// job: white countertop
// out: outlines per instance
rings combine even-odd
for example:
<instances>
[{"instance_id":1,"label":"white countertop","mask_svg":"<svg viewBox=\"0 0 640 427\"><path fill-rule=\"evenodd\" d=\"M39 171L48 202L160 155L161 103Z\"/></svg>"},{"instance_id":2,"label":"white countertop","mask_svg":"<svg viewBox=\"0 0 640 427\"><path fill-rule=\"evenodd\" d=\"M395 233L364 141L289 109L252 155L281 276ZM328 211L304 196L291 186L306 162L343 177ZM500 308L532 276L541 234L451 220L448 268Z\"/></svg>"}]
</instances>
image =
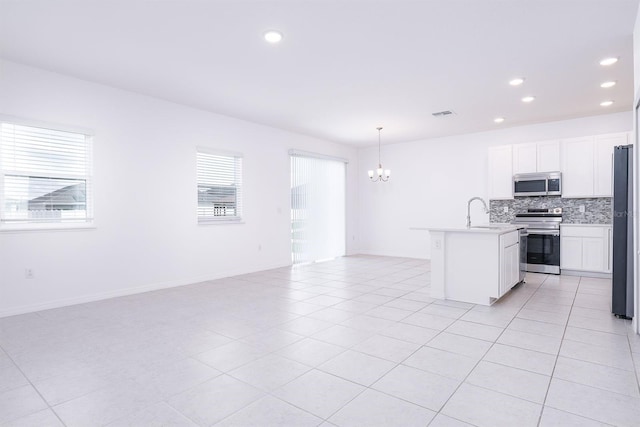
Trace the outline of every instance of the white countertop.
<instances>
[{"instance_id":1,"label":"white countertop","mask_svg":"<svg viewBox=\"0 0 640 427\"><path fill-rule=\"evenodd\" d=\"M560 226L563 227L610 227L613 225L611 224L591 224L571 223L561 223Z\"/></svg>"},{"instance_id":2,"label":"white countertop","mask_svg":"<svg viewBox=\"0 0 640 427\"><path fill-rule=\"evenodd\" d=\"M524 227L521 225L515 225L507 223L492 223L490 224L484 224L472 225L471 228L461 227L410 227L409 230L419 230L439 232L471 233L494 234L498 235L512 232Z\"/></svg>"}]
</instances>

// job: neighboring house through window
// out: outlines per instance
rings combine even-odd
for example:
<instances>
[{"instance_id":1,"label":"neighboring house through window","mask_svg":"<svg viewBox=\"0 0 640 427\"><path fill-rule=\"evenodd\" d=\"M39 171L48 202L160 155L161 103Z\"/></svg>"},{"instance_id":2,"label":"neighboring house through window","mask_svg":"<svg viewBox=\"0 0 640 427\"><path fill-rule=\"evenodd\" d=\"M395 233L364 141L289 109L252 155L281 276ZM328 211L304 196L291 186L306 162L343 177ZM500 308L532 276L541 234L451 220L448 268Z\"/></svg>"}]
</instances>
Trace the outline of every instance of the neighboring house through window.
<instances>
[{"instance_id":1,"label":"neighboring house through window","mask_svg":"<svg viewBox=\"0 0 640 427\"><path fill-rule=\"evenodd\" d=\"M197 183L198 201L197 214L199 223L221 221L238 221L242 219L242 156L238 154L230 154L199 147L197 151Z\"/></svg>"},{"instance_id":2,"label":"neighboring house through window","mask_svg":"<svg viewBox=\"0 0 640 427\"><path fill-rule=\"evenodd\" d=\"M92 137L86 134L18 124L0 120L0 227L9 229L13 225L39 227L35 224L91 223L93 219L92 204Z\"/></svg>"}]
</instances>

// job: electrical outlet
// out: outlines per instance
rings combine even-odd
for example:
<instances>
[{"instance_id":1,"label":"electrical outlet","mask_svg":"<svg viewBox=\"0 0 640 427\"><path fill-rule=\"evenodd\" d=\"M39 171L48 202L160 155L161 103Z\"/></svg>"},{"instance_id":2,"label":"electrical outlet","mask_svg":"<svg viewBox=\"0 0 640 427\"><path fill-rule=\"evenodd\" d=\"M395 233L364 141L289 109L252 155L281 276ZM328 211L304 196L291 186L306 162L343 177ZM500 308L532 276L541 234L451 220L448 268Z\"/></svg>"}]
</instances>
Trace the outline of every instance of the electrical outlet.
<instances>
[{"instance_id":1,"label":"electrical outlet","mask_svg":"<svg viewBox=\"0 0 640 427\"><path fill-rule=\"evenodd\" d=\"M262 250L262 246L260 243L258 246L258 251L261 251Z\"/></svg>"},{"instance_id":2,"label":"electrical outlet","mask_svg":"<svg viewBox=\"0 0 640 427\"><path fill-rule=\"evenodd\" d=\"M442 247L442 243L440 239L439 239L435 241L435 248L437 249L441 249Z\"/></svg>"},{"instance_id":3,"label":"electrical outlet","mask_svg":"<svg viewBox=\"0 0 640 427\"><path fill-rule=\"evenodd\" d=\"M25 271L25 278L28 279L33 279L34 277L34 273L33 269L29 268L26 268Z\"/></svg>"},{"instance_id":4,"label":"electrical outlet","mask_svg":"<svg viewBox=\"0 0 640 427\"><path fill-rule=\"evenodd\" d=\"M581 213L585 213L586 211L585 205L580 205L579 208L579 212Z\"/></svg>"},{"instance_id":5,"label":"electrical outlet","mask_svg":"<svg viewBox=\"0 0 640 427\"><path fill-rule=\"evenodd\" d=\"M508 206L504 206L503 208L503 212L506 213L510 212L509 211L509 210Z\"/></svg>"}]
</instances>

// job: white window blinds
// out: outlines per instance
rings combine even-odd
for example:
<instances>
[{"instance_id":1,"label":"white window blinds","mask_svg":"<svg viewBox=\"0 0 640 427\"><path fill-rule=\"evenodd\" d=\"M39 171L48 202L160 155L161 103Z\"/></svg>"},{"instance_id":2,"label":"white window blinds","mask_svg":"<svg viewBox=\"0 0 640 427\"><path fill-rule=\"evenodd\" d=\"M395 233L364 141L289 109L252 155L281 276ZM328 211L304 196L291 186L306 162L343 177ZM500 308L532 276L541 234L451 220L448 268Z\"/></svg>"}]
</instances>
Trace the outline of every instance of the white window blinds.
<instances>
[{"instance_id":1,"label":"white window blinds","mask_svg":"<svg viewBox=\"0 0 640 427\"><path fill-rule=\"evenodd\" d=\"M88 222L92 221L92 137L85 134L0 122L0 226L10 224Z\"/></svg>"},{"instance_id":2,"label":"white window blinds","mask_svg":"<svg viewBox=\"0 0 640 427\"><path fill-rule=\"evenodd\" d=\"M242 156L234 154L230 155L207 150L202 148L198 148L197 155L197 182L198 202L197 213L199 222L206 222L226 220L240 220L242 216Z\"/></svg>"},{"instance_id":3,"label":"white window blinds","mask_svg":"<svg viewBox=\"0 0 640 427\"><path fill-rule=\"evenodd\" d=\"M313 262L345 255L345 212L346 165L343 161L292 154L291 159L291 206L292 228L292 262L297 263Z\"/></svg>"}]
</instances>

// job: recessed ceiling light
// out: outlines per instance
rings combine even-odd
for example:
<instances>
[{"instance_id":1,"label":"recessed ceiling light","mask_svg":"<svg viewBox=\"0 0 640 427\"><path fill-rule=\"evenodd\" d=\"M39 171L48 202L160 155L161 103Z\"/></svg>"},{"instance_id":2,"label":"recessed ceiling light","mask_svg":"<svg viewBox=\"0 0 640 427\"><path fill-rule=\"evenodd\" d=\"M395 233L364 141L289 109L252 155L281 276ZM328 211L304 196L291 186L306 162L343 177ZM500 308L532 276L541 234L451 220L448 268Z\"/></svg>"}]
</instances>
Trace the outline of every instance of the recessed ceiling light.
<instances>
[{"instance_id":1,"label":"recessed ceiling light","mask_svg":"<svg viewBox=\"0 0 640 427\"><path fill-rule=\"evenodd\" d=\"M505 121L505 118L503 117L496 117L494 120L495 123L501 123Z\"/></svg>"},{"instance_id":2,"label":"recessed ceiling light","mask_svg":"<svg viewBox=\"0 0 640 427\"><path fill-rule=\"evenodd\" d=\"M605 58L600 61L600 65L605 66L609 66L615 64L618 60L618 58L616 57L608 57L610 58Z\"/></svg>"},{"instance_id":3,"label":"recessed ceiling light","mask_svg":"<svg viewBox=\"0 0 640 427\"><path fill-rule=\"evenodd\" d=\"M522 102L529 103L535 100L535 97L533 96L526 96L522 98Z\"/></svg>"},{"instance_id":4,"label":"recessed ceiling light","mask_svg":"<svg viewBox=\"0 0 640 427\"><path fill-rule=\"evenodd\" d=\"M518 86L524 83L525 78L515 78L511 80L510 79L509 84L512 86Z\"/></svg>"},{"instance_id":5,"label":"recessed ceiling light","mask_svg":"<svg viewBox=\"0 0 640 427\"><path fill-rule=\"evenodd\" d=\"M610 88L616 85L616 81L609 81L602 83L600 86L603 88Z\"/></svg>"},{"instance_id":6,"label":"recessed ceiling light","mask_svg":"<svg viewBox=\"0 0 640 427\"><path fill-rule=\"evenodd\" d=\"M281 32L274 30L270 30L266 32L265 31L264 37L266 41L273 44L278 43L282 40L283 36Z\"/></svg>"},{"instance_id":7,"label":"recessed ceiling light","mask_svg":"<svg viewBox=\"0 0 640 427\"><path fill-rule=\"evenodd\" d=\"M600 105L604 107L606 107L610 106L615 102L611 100L609 100L607 101L601 102Z\"/></svg>"}]
</instances>

